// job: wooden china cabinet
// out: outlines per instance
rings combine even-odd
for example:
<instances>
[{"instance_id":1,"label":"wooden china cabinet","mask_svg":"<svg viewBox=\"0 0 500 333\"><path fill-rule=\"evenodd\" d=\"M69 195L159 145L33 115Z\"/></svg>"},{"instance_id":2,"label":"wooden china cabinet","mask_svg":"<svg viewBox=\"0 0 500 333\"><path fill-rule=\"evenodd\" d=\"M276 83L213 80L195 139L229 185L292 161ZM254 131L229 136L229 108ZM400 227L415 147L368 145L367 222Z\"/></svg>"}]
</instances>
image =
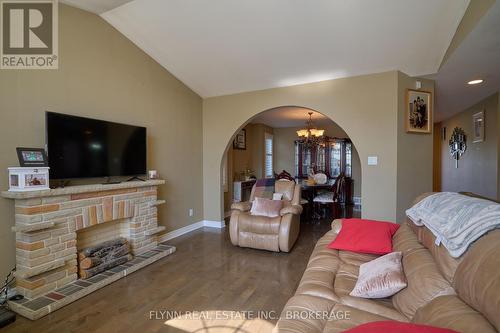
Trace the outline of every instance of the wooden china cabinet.
<instances>
[{"instance_id":1,"label":"wooden china cabinet","mask_svg":"<svg viewBox=\"0 0 500 333\"><path fill-rule=\"evenodd\" d=\"M353 183L352 178L352 143L349 139L330 137L325 136L318 139L316 144L306 144L301 140L295 140L295 174L297 178L304 179L308 177L308 171L312 169L316 173L320 172L326 174L331 183L342 171L346 177L346 185L344 190L340 197L340 203L352 204L352 187Z\"/></svg>"}]
</instances>

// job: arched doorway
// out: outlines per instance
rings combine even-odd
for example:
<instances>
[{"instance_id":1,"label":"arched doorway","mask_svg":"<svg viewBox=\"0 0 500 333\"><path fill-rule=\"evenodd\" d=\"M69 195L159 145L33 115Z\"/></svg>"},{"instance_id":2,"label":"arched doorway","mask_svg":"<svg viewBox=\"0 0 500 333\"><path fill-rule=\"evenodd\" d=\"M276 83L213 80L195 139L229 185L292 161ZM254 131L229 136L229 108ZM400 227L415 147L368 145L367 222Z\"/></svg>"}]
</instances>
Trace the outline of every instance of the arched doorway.
<instances>
[{"instance_id":1,"label":"arched doorway","mask_svg":"<svg viewBox=\"0 0 500 333\"><path fill-rule=\"evenodd\" d=\"M227 218L232 201L247 200L254 181L248 178L260 178L271 177L275 173L286 171L291 174L300 182L306 181L308 165L313 167L315 171L328 174L330 185L340 172L345 172L348 177L348 197L343 199L352 214L352 210L356 209L356 216L360 215L361 187L361 165L359 155L354 144L344 130L328 116L310 108L299 106L279 106L259 112L241 124L226 144L220 167L221 172L220 185L223 195L223 204L221 213ZM308 119L308 113L312 113L315 126L325 131L319 142L318 149L308 149L307 154L302 149L297 134L297 130L304 128Z\"/></svg>"}]
</instances>

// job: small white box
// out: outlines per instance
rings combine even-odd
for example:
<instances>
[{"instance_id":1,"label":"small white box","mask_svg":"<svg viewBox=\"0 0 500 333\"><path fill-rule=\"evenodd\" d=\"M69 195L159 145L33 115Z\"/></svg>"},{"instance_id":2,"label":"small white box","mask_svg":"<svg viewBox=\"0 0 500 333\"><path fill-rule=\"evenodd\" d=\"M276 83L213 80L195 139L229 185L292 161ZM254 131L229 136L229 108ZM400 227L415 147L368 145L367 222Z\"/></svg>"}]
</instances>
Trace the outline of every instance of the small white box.
<instances>
[{"instance_id":1,"label":"small white box","mask_svg":"<svg viewBox=\"0 0 500 333\"><path fill-rule=\"evenodd\" d=\"M9 191L24 191L41 190L45 190L49 189L49 167L8 167L9 175Z\"/></svg>"}]
</instances>

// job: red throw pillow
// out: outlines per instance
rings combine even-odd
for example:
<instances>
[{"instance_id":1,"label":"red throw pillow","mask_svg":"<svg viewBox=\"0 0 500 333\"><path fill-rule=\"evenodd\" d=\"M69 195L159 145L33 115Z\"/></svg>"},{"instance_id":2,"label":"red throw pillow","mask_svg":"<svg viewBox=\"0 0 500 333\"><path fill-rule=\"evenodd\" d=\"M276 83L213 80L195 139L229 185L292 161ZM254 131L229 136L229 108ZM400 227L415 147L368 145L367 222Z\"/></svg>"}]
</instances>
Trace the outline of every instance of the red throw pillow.
<instances>
[{"instance_id":1,"label":"red throw pillow","mask_svg":"<svg viewBox=\"0 0 500 333\"><path fill-rule=\"evenodd\" d=\"M345 333L410 333L459 333L456 331L448 329L416 324L399 322L397 321L379 321L360 325L354 328L342 332Z\"/></svg>"},{"instance_id":2,"label":"red throw pillow","mask_svg":"<svg viewBox=\"0 0 500 333\"><path fill-rule=\"evenodd\" d=\"M362 253L377 254L383 255L392 252L392 237L399 227L399 224L394 223L360 219L342 219L342 227L335 240L328 245L328 248Z\"/></svg>"}]
</instances>

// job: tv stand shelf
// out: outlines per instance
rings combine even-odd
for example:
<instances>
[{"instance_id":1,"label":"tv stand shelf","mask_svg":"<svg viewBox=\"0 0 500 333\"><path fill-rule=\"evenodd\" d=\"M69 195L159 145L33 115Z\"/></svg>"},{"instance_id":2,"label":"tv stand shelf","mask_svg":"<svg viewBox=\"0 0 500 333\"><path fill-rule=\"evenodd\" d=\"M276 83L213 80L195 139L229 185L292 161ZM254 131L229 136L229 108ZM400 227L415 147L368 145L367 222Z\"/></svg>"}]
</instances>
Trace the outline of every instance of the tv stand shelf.
<instances>
[{"instance_id":1,"label":"tv stand shelf","mask_svg":"<svg viewBox=\"0 0 500 333\"><path fill-rule=\"evenodd\" d=\"M157 180L134 181L103 185L104 184L95 184L71 186L60 188L45 190L16 192L12 191L4 191L1 193L2 197L12 199L26 199L44 197L53 196L57 196L82 193L106 191L141 187L150 186L156 186L165 184L165 180L155 179Z\"/></svg>"}]
</instances>

